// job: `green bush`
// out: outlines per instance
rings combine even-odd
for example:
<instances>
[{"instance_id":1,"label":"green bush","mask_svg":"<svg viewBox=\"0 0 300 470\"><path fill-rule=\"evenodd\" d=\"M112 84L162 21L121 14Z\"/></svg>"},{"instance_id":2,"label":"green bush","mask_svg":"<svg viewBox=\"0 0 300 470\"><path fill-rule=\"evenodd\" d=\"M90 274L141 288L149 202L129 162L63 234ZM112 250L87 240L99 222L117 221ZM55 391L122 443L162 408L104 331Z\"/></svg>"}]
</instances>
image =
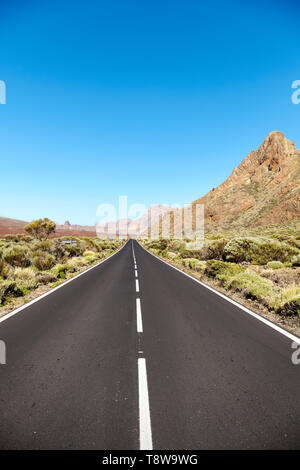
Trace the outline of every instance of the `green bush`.
<instances>
[{"instance_id":1,"label":"green bush","mask_svg":"<svg viewBox=\"0 0 300 470\"><path fill-rule=\"evenodd\" d=\"M286 316L300 316L300 297L297 299L295 299L287 302L278 308L276 311L279 315Z\"/></svg>"},{"instance_id":2,"label":"green bush","mask_svg":"<svg viewBox=\"0 0 300 470\"><path fill-rule=\"evenodd\" d=\"M231 263L218 260L208 260L206 263L205 273L210 277L214 277L221 280L229 277L233 277L233 276L242 272L246 269L234 263Z\"/></svg>"},{"instance_id":3,"label":"green bush","mask_svg":"<svg viewBox=\"0 0 300 470\"><path fill-rule=\"evenodd\" d=\"M291 262L293 267L294 266L300 266L300 255L295 255L297 256L292 257Z\"/></svg>"},{"instance_id":4,"label":"green bush","mask_svg":"<svg viewBox=\"0 0 300 470\"><path fill-rule=\"evenodd\" d=\"M12 244L3 250L3 252L2 256L4 261L5 261L12 266L17 267L26 267L30 266L31 262L29 257L28 250L27 246L23 244Z\"/></svg>"},{"instance_id":5,"label":"green bush","mask_svg":"<svg viewBox=\"0 0 300 470\"><path fill-rule=\"evenodd\" d=\"M266 268L269 269L275 270L284 267L284 264L280 261L271 261L267 263Z\"/></svg>"},{"instance_id":6,"label":"green bush","mask_svg":"<svg viewBox=\"0 0 300 470\"><path fill-rule=\"evenodd\" d=\"M14 242L24 242L29 243L31 240L32 242L32 237L28 235L22 234L9 234L4 236L4 240Z\"/></svg>"},{"instance_id":7,"label":"green bush","mask_svg":"<svg viewBox=\"0 0 300 470\"><path fill-rule=\"evenodd\" d=\"M85 258L79 257L75 257L67 262L67 269L71 271L72 272L74 272L78 270L82 267L86 265L86 261Z\"/></svg>"},{"instance_id":8,"label":"green bush","mask_svg":"<svg viewBox=\"0 0 300 470\"><path fill-rule=\"evenodd\" d=\"M181 249L183 250L180 250L179 254L182 259L187 259L192 257L193 255L193 251L185 249Z\"/></svg>"},{"instance_id":9,"label":"green bush","mask_svg":"<svg viewBox=\"0 0 300 470\"><path fill-rule=\"evenodd\" d=\"M272 296L272 287L273 285L271 281L253 273L246 272L245 268L234 263L229 263L217 260L208 260L206 264L205 273L210 276L215 278L221 281L223 286L227 289L231 289L242 292L248 298L263 300L267 302L268 297Z\"/></svg>"},{"instance_id":10,"label":"green bush","mask_svg":"<svg viewBox=\"0 0 300 470\"><path fill-rule=\"evenodd\" d=\"M46 253L42 253L44 254L37 254L33 259L33 263L36 268L41 271L45 271L50 269L55 265L56 261L54 256L50 254Z\"/></svg>"},{"instance_id":11,"label":"green bush","mask_svg":"<svg viewBox=\"0 0 300 470\"><path fill-rule=\"evenodd\" d=\"M206 268L206 261L199 261L198 259L197 263L193 269L198 272L204 273Z\"/></svg>"},{"instance_id":12,"label":"green bush","mask_svg":"<svg viewBox=\"0 0 300 470\"><path fill-rule=\"evenodd\" d=\"M151 249L166 250L168 246L168 240L164 239L159 239L157 240L150 240L147 245L147 247Z\"/></svg>"},{"instance_id":13,"label":"green bush","mask_svg":"<svg viewBox=\"0 0 300 470\"><path fill-rule=\"evenodd\" d=\"M195 268L198 263L198 259L191 258L187 258L183 260L183 263L187 269L188 268L195 269Z\"/></svg>"},{"instance_id":14,"label":"green bush","mask_svg":"<svg viewBox=\"0 0 300 470\"><path fill-rule=\"evenodd\" d=\"M16 282L15 281L7 280L4 280L0 281L0 304L3 304L2 305L12 297L18 297L23 295L23 294L22 290L18 287Z\"/></svg>"},{"instance_id":15,"label":"green bush","mask_svg":"<svg viewBox=\"0 0 300 470\"><path fill-rule=\"evenodd\" d=\"M224 249L223 258L227 261L235 262L237 263L245 261L250 263L262 265L267 263L270 261L279 261L286 262L291 261L291 258L299 253L298 249L276 239L269 239L250 237L238 237L230 240L226 245Z\"/></svg>"},{"instance_id":16,"label":"green bush","mask_svg":"<svg viewBox=\"0 0 300 470\"><path fill-rule=\"evenodd\" d=\"M10 277L11 277L12 274L14 270L14 268L10 265L0 258L0 277L4 278L2 279L6 279Z\"/></svg>"},{"instance_id":17,"label":"green bush","mask_svg":"<svg viewBox=\"0 0 300 470\"><path fill-rule=\"evenodd\" d=\"M212 241L208 242L205 243L202 250L202 259L219 259L221 260L223 256L224 249L229 240L225 239L219 238Z\"/></svg>"},{"instance_id":18,"label":"green bush","mask_svg":"<svg viewBox=\"0 0 300 470\"><path fill-rule=\"evenodd\" d=\"M41 240L43 239L47 239L48 238L50 234L55 232L56 224L48 218L43 218L45 219L40 219L33 221L25 226L24 228L26 232L27 232L32 236Z\"/></svg>"},{"instance_id":19,"label":"green bush","mask_svg":"<svg viewBox=\"0 0 300 470\"><path fill-rule=\"evenodd\" d=\"M273 285L271 281L253 273L243 272L237 274L230 279L227 279L224 284L226 288L231 288L237 291L244 292L245 297L254 299L259 300L263 300L267 301L272 294L272 287Z\"/></svg>"},{"instance_id":20,"label":"green bush","mask_svg":"<svg viewBox=\"0 0 300 470\"><path fill-rule=\"evenodd\" d=\"M49 273L42 272L38 272L37 274L36 272L36 278L38 283L41 284L45 284L56 281L57 277L56 278L53 274Z\"/></svg>"},{"instance_id":21,"label":"green bush","mask_svg":"<svg viewBox=\"0 0 300 470\"><path fill-rule=\"evenodd\" d=\"M27 267L29 268L15 268L13 272L12 277L17 283L18 287L19 287L24 290L29 290L34 289L37 285L36 273L32 267Z\"/></svg>"},{"instance_id":22,"label":"green bush","mask_svg":"<svg viewBox=\"0 0 300 470\"><path fill-rule=\"evenodd\" d=\"M166 254L167 258L172 259L176 258L177 257L176 253L169 251L168 250Z\"/></svg>"},{"instance_id":23,"label":"green bush","mask_svg":"<svg viewBox=\"0 0 300 470\"><path fill-rule=\"evenodd\" d=\"M88 250L84 252L83 255L85 257L91 257L89 256L95 257L96 255L94 251Z\"/></svg>"},{"instance_id":24,"label":"green bush","mask_svg":"<svg viewBox=\"0 0 300 470\"><path fill-rule=\"evenodd\" d=\"M182 250L186 248L186 244L183 240L179 240L175 239L170 241L169 245L170 251L178 251Z\"/></svg>"},{"instance_id":25,"label":"green bush","mask_svg":"<svg viewBox=\"0 0 300 470\"><path fill-rule=\"evenodd\" d=\"M66 245L65 248L65 250L69 257L76 257L82 255L83 253L82 247L79 245Z\"/></svg>"},{"instance_id":26,"label":"green bush","mask_svg":"<svg viewBox=\"0 0 300 470\"><path fill-rule=\"evenodd\" d=\"M44 240L40 241L36 241L36 245L35 245L37 250L45 252L50 252L53 250L54 244L53 240Z\"/></svg>"},{"instance_id":27,"label":"green bush","mask_svg":"<svg viewBox=\"0 0 300 470\"><path fill-rule=\"evenodd\" d=\"M56 272L57 278L64 279L66 278L67 266L66 264L61 264L63 265L56 265L54 269L53 267L54 272Z\"/></svg>"}]
</instances>

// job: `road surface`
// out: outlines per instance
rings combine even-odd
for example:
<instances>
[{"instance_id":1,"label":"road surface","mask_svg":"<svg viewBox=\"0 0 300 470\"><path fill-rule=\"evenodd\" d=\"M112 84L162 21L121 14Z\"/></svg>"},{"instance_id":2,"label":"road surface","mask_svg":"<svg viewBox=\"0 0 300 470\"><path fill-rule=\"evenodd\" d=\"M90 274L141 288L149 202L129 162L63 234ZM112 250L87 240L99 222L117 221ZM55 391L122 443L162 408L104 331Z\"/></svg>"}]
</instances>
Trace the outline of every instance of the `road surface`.
<instances>
[{"instance_id":1,"label":"road surface","mask_svg":"<svg viewBox=\"0 0 300 470\"><path fill-rule=\"evenodd\" d=\"M292 449L300 447L300 367L291 363L291 340L148 253L135 241L130 240L119 252L103 263L13 316L0 323L0 339L6 342L8 364L0 366L0 449L150 449Z\"/></svg>"}]
</instances>

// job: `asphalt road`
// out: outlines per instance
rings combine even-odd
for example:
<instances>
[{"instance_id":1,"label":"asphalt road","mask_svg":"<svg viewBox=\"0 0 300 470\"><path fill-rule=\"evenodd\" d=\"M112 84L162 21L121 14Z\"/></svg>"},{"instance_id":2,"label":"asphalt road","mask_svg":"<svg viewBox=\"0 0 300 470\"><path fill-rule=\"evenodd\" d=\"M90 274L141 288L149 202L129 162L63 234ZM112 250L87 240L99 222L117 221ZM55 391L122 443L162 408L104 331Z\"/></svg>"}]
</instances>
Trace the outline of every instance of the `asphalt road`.
<instances>
[{"instance_id":1,"label":"asphalt road","mask_svg":"<svg viewBox=\"0 0 300 470\"><path fill-rule=\"evenodd\" d=\"M129 241L121 251L100 265L8 319L0 323L0 339L5 341L7 350L7 365L0 365L0 449L134 449L143 448L166 449L300 449L300 367L291 363L291 340L146 252L137 242ZM136 274L133 252L136 258Z\"/></svg>"}]
</instances>

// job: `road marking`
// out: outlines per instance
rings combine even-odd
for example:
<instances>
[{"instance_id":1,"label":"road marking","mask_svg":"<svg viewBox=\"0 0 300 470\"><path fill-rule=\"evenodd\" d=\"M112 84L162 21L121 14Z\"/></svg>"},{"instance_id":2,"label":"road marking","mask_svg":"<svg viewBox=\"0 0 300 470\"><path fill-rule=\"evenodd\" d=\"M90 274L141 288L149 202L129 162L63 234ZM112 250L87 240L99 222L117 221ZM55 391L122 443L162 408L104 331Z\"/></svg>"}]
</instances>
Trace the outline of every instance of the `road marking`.
<instances>
[{"instance_id":1,"label":"road marking","mask_svg":"<svg viewBox=\"0 0 300 470\"><path fill-rule=\"evenodd\" d=\"M138 357L138 376L139 410L139 428L140 450L153 450L151 423L150 414L149 397L146 364L146 359L143 357ZM140 298L136 298L137 333L142 334L143 332L143 328ZM134 261L136 282L136 292L139 292L139 284L136 260L132 240L132 248ZM138 353L139 355L143 354L143 350L139 347ZM141 339L141 334L139 337L139 343Z\"/></svg>"},{"instance_id":2,"label":"road marking","mask_svg":"<svg viewBox=\"0 0 300 470\"><path fill-rule=\"evenodd\" d=\"M137 324L137 332L139 333L143 333L143 326L142 322L141 307L140 298L137 298L136 301L136 306Z\"/></svg>"},{"instance_id":3,"label":"road marking","mask_svg":"<svg viewBox=\"0 0 300 470\"><path fill-rule=\"evenodd\" d=\"M128 242L126 242L121 248L111 255L105 259L101 261L95 265L78 274L74 276L70 279L64 282L60 285L55 287L36 298L32 300L24 305L12 311L7 314L0 317L0 323L15 315L21 311L29 307L35 303L41 300L45 297L51 294L61 288L65 286L79 277L94 269L111 258L119 252L125 247Z\"/></svg>"},{"instance_id":4,"label":"road marking","mask_svg":"<svg viewBox=\"0 0 300 470\"><path fill-rule=\"evenodd\" d=\"M300 344L300 338L292 334L285 330L268 320L256 313L244 306L233 300L225 295L188 274L176 267L170 264L165 261L144 248L143 246L139 244L146 252L156 258L160 261L164 263L168 266L176 270L204 287L237 307L255 318L278 332L285 336L291 340L296 342L296 343Z\"/></svg>"},{"instance_id":5,"label":"road marking","mask_svg":"<svg viewBox=\"0 0 300 470\"><path fill-rule=\"evenodd\" d=\"M153 450L151 425L150 412L149 399L147 378L146 363L146 358L138 358L138 372L139 394L139 424L140 446L140 450Z\"/></svg>"}]
</instances>

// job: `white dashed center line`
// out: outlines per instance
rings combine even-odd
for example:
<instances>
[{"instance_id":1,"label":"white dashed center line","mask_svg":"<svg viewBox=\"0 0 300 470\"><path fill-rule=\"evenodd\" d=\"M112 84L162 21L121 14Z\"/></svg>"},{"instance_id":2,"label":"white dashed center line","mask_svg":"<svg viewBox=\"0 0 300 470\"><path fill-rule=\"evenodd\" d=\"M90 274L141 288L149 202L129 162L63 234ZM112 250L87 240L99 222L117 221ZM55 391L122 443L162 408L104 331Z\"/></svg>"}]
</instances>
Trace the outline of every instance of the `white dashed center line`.
<instances>
[{"instance_id":1,"label":"white dashed center line","mask_svg":"<svg viewBox=\"0 0 300 470\"><path fill-rule=\"evenodd\" d=\"M140 450L153 450L152 435L150 413L149 397L146 366L146 359L143 357L138 357L138 385L139 407L139 430ZM141 301L139 297L136 300L136 310L137 332L139 336L139 349L138 354L142 356L143 352L141 348L141 344L143 331L143 327L141 307ZM134 262L135 274L136 292L139 293L139 284L137 267L133 244L132 241L132 250Z\"/></svg>"},{"instance_id":2,"label":"white dashed center line","mask_svg":"<svg viewBox=\"0 0 300 470\"><path fill-rule=\"evenodd\" d=\"M149 399L147 378L146 363L145 358L138 358L138 367L139 389L139 412L140 420L139 424L140 444L140 450L153 450L151 423L150 414Z\"/></svg>"},{"instance_id":3,"label":"white dashed center line","mask_svg":"<svg viewBox=\"0 0 300 470\"><path fill-rule=\"evenodd\" d=\"M137 298L136 301L136 306L137 324L137 332L139 333L143 333L143 328L141 312L141 307L140 298Z\"/></svg>"}]
</instances>

